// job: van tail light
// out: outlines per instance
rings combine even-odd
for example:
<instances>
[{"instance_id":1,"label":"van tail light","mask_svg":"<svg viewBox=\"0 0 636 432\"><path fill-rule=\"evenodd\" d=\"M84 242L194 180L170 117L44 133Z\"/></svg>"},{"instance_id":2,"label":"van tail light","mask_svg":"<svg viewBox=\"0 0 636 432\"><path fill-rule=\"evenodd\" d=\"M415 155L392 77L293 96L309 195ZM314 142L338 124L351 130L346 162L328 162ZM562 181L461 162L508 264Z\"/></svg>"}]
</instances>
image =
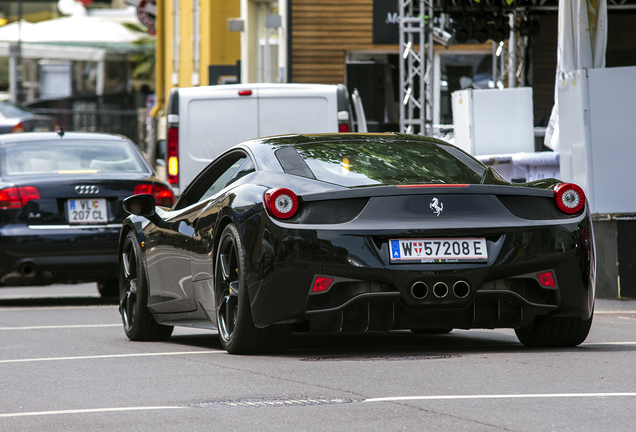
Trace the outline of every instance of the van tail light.
<instances>
[{"instance_id":1,"label":"van tail light","mask_svg":"<svg viewBox=\"0 0 636 432\"><path fill-rule=\"evenodd\" d=\"M153 184L143 183L135 186L133 193L133 195L144 194L150 194L154 196L156 205L168 207L171 207L175 200L174 194L171 188L167 186L158 184Z\"/></svg>"},{"instance_id":2,"label":"van tail light","mask_svg":"<svg viewBox=\"0 0 636 432\"><path fill-rule=\"evenodd\" d=\"M568 214L574 214L579 212L584 208L586 199L583 190L577 185L570 183L561 183L554 188L554 197L555 203L561 212Z\"/></svg>"},{"instance_id":3,"label":"van tail light","mask_svg":"<svg viewBox=\"0 0 636 432\"><path fill-rule=\"evenodd\" d=\"M20 122L11 128L11 133L20 133L25 132L25 129L23 124L21 123L23 122Z\"/></svg>"},{"instance_id":4,"label":"van tail light","mask_svg":"<svg viewBox=\"0 0 636 432\"><path fill-rule=\"evenodd\" d=\"M168 129L167 140L167 166L168 180L169 184L174 185L178 185L179 181L178 136L178 127L171 127Z\"/></svg>"},{"instance_id":5,"label":"van tail light","mask_svg":"<svg viewBox=\"0 0 636 432\"><path fill-rule=\"evenodd\" d=\"M337 115L338 117L338 129L340 133L344 133L351 132L350 123L350 116L348 111L342 110L344 111L338 111Z\"/></svg>"},{"instance_id":6,"label":"van tail light","mask_svg":"<svg viewBox=\"0 0 636 432\"><path fill-rule=\"evenodd\" d=\"M264 196L264 200L265 206L269 213L273 216L280 219L289 219L298 211L299 202L296 194L289 189L283 188L278 188L276 189L271 189L266 192Z\"/></svg>"},{"instance_id":7,"label":"van tail light","mask_svg":"<svg viewBox=\"0 0 636 432\"><path fill-rule=\"evenodd\" d=\"M38 189L33 186L23 186L19 187L11 187L0 190L0 209L15 209L22 208L28 202L36 199L40 199L40 194Z\"/></svg>"}]
</instances>

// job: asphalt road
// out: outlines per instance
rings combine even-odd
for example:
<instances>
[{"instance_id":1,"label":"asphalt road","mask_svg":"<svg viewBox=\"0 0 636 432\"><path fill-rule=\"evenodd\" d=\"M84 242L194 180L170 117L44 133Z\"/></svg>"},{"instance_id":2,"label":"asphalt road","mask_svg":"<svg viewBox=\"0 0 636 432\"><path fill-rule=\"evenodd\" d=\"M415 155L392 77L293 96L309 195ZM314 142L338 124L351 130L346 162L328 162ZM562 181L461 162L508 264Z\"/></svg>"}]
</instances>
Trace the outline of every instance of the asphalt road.
<instances>
[{"instance_id":1,"label":"asphalt road","mask_svg":"<svg viewBox=\"0 0 636 432\"><path fill-rule=\"evenodd\" d=\"M0 288L0 431L300 431L395 431L400 430L463 431L636 431L636 301L598 300L591 334L582 346L570 349L543 350L523 348L511 330L456 330L449 334L422 336L399 331L386 335L295 335L288 350L276 356L234 356L222 351L215 332L178 327L170 341L158 343L130 343L123 332L115 300L99 299L94 284L37 288Z\"/></svg>"}]
</instances>

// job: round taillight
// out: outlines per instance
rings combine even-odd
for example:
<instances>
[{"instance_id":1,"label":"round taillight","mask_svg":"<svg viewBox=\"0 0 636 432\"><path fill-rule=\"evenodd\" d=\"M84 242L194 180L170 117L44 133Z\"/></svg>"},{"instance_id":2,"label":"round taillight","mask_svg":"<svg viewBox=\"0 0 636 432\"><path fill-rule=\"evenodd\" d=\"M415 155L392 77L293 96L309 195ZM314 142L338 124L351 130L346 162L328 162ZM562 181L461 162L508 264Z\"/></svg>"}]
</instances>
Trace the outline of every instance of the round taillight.
<instances>
[{"instance_id":1,"label":"round taillight","mask_svg":"<svg viewBox=\"0 0 636 432\"><path fill-rule=\"evenodd\" d=\"M582 189L577 185L569 183L561 183L554 188L554 196L555 202L559 210L567 214L573 214L582 210L585 204L585 195Z\"/></svg>"},{"instance_id":2,"label":"round taillight","mask_svg":"<svg viewBox=\"0 0 636 432\"><path fill-rule=\"evenodd\" d=\"M269 189L265 194L264 199L265 205L270 214L277 218L284 219L290 218L298 211L298 198L294 192L285 188Z\"/></svg>"}]
</instances>

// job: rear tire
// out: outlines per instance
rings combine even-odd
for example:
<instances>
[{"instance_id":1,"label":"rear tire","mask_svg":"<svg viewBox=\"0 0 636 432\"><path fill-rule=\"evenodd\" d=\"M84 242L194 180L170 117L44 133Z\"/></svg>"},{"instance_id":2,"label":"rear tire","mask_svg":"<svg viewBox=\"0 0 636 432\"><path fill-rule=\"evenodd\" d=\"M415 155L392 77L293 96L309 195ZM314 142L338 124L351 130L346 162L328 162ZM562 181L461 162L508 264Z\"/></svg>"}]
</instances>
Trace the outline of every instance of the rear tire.
<instances>
[{"instance_id":1,"label":"rear tire","mask_svg":"<svg viewBox=\"0 0 636 432\"><path fill-rule=\"evenodd\" d=\"M245 252L239 235L235 226L230 224L224 230L221 236L216 256L215 267L215 294L217 305L217 320L220 343L230 354L247 354L270 353L284 350L288 344L292 329L291 325L274 325L263 328L257 328L253 322L247 288L245 269Z\"/></svg>"},{"instance_id":2,"label":"rear tire","mask_svg":"<svg viewBox=\"0 0 636 432\"><path fill-rule=\"evenodd\" d=\"M158 324L147 307L149 292L145 265L143 259L140 246L134 232L129 232L125 238L119 265L120 307L125 333L130 340L137 341L161 341L166 340L172 335L173 327Z\"/></svg>"},{"instance_id":3,"label":"rear tire","mask_svg":"<svg viewBox=\"0 0 636 432\"><path fill-rule=\"evenodd\" d=\"M589 319L585 320L573 317L558 317L540 316L536 317L533 323L524 328L515 329L515 332L520 342L527 347L571 347L576 346L584 342L588 335L593 321L593 312Z\"/></svg>"}]
</instances>

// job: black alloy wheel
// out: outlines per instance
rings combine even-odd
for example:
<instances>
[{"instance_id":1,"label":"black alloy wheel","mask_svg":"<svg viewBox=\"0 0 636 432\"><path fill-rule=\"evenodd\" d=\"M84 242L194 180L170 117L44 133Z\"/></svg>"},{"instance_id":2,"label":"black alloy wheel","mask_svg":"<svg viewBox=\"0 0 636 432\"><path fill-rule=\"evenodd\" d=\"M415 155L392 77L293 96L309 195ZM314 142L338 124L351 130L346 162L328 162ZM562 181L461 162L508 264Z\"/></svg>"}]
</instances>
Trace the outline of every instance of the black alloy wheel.
<instances>
[{"instance_id":1,"label":"black alloy wheel","mask_svg":"<svg viewBox=\"0 0 636 432\"><path fill-rule=\"evenodd\" d=\"M172 335L173 327L158 324L147 307L148 297L148 285L145 267L141 253L141 249L134 232L129 232L125 239L119 264L120 307L125 333L130 340L137 341L157 341L166 340Z\"/></svg>"},{"instance_id":2,"label":"black alloy wheel","mask_svg":"<svg viewBox=\"0 0 636 432\"><path fill-rule=\"evenodd\" d=\"M217 301L217 320L219 337L222 345L230 354L251 354L281 351L287 346L291 332L291 325L274 325L264 328L257 328L253 322L246 285L245 264L245 254L239 234L235 226L230 224L223 230L217 251L215 265L215 293Z\"/></svg>"}]
</instances>

